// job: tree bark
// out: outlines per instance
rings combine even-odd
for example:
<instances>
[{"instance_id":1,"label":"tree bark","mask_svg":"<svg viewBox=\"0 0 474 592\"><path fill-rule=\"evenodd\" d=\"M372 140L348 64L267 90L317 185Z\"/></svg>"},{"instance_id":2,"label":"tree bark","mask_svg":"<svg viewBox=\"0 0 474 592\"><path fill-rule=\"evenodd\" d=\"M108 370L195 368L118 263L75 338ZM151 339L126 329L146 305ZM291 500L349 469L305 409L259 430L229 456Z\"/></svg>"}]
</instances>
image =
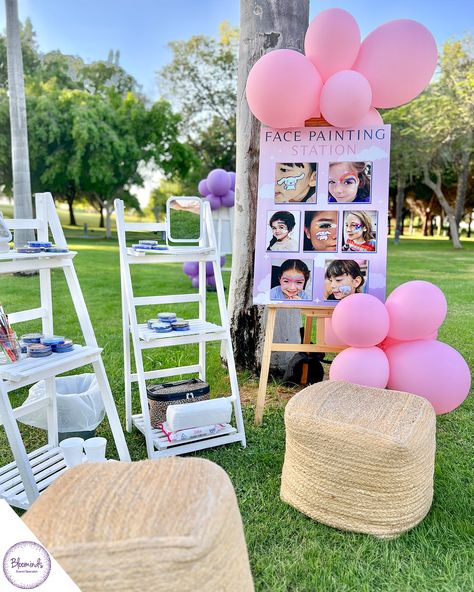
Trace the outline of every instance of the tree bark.
<instances>
[{"instance_id":1,"label":"tree bark","mask_svg":"<svg viewBox=\"0 0 474 592\"><path fill-rule=\"evenodd\" d=\"M5 0L6 14L8 80L11 138L14 209L14 218L33 218L27 130L27 123L21 45L17 0ZM34 240L34 230L16 230L14 234L15 247L24 245L28 240Z\"/></svg>"},{"instance_id":2,"label":"tree bark","mask_svg":"<svg viewBox=\"0 0 474 592\"><path fill-rule=\"evenodd\" d=\"M73 204L75 197L75 192L70 192L72 193L68 193L66 197L68 205L69 211L69 224L72 226L77 226L77 225L73 208Z\"/></svg>"},{"instance_id":3,"label":"tree bark","mask_svg":"<svg viewBox=\"0 0 474 592\"><path fill-rule=\"evenodd\" d=\"M437 171L435 171L436 183L431 180L427 167L423 167L423 173L424 171L423 183L429 187L434 192L448 220L451 240L455 249L459 249L463 248L459 239L458 226L456 222L455 213L454 209L451 207L443 193L441 186L441 174Z\"/></svg>"},{"instance_id":4,"label":"tree bark","mask_svg":"<svg viewBox=\"0 0 474 592\"><path fill-rule=\"evenodd\" d=\"M457 185L455 209L455 218L458 229L463 217L468 183L469 168L471 152L469 148L462 155L457 177Z\"/></svg>"},{"instance_id":5,"label":"tree bark","mask_svg":"<svg viewBox=\"0 0 474 592\"><path fill-rule=\"evenodd\" d=\"M235 223L232 270L229 293L229 314L234 353L237 367L255 372L260 367L264 336L264 307L252 305L252 294L253 288L258 180L259 140L260 125L250 112L245 96L245 87L249 71L256 61L268 51L280 48L289 48L302 51L305 33L309 20L309 0L240 0L240 37L237 99ZM301 339L299 335L300 316L297 311L278 311L275 339L297 342ZM289 357L285 352L280 358L279 365L283 366Z\"/></svg>"},{"instance_id":6,"label":"tree bark","mask_svg":"<svg viewBox=\"0 0 474 592\"><path fill-rule=\"evenodd\" d=\"M403 211L405 196L405 178L400 172L397 178L396 208L396 216L395 231L394 244L399 244L402 233L403 219Z\"/></svg>"},{"instance_id":7,"label":"tree bark","mask_svg":"<svg viewBox=\"0 0 474 592\"><path fill-rule=\"evenodd\" d=\"M113 201L112 203L108 202L105 202L105 207L106 217L105 221L106 239L110 239L111 237L111 216L113 209Z\"/></svg>"}]
</instances>

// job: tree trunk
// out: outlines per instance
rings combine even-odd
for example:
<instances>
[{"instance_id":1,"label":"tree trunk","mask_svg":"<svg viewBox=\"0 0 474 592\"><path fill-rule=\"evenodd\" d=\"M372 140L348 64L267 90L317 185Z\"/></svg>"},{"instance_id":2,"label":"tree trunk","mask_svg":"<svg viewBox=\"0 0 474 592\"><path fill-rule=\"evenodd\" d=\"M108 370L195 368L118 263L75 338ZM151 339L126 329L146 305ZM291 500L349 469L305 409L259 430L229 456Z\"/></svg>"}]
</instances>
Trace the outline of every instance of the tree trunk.
<instances>
[{"instance_id":1,"label":"tree trunk","mask_svg":"<svg viewBox=\"0 0 474 592\"><path fill-rule=\"evenodd\" d=\"M113 209L113 201L112 203L106 202L105 204L106 220L105 218L106 239L110 239L111 237L111 216Z\"/></svg>"},{"instance_id":2,"label":"tree trunk","mask_svg":"<svg viewBox=\"0 0 474 592\"><path fill-rule=\"evenodd\" d=\"M23 68L17 0L6 0L6 31L8 74L8 88L10 116L14 209L14 218L33 218L28 146L26 109L23 74ZM34 240L34 230L17 230L14 234L15 247L24 245L28 240Z\"/></svg>"},{"instance_id":3,"label":"tree trunk","mask_svg":"<svg viewBox=\"0 0 474 592\"><path fill-rule=\"evenodd\" d=\"M66 198L67 200L69 211L69 225L73 226L77 226L77 224L75 218L73 207L73 203L75 198L75 193L74 191L72 192L67 194Z\"/></svg>"},{"instance_id":4,"label":"tree trunk","mask_svg":"<svg viewBox=\"0 0 474 592\"><path fill-rule=\"evenodd\" d=\"M424 171L423 183L429 187L435 194L448 220L451 240L455 249L461 249L462 247L460 240L459 241L458 226L456 220L454 209L450 205L447 200L442 191L441 184L441 175L438 170L435 173L436 179L436 183L431 180L427 167L424 167L423 171Z\"/></svg>"},{"instance_id":5,"label":"tree trunk","mask_svg":"<svg viewBox=\"0 0 474 592\"><path fill-rule=\"evenodd\" d=\"M257 3L252 0L240 0L240 38L237 98L236 161L235 225L232 268L228 304L234 353L237 367L255 372L260 367L264 335L264 307L252 305L255 246L260 125L250 112L245 96L245 87L249 71L256 61L269 50L285 47L303 51L304 37L309 21L309 0L261 0ZM278 339L299 342L300 314L296 311L278 311L276 332ZM283 366L289 357L285 352L280 358ZM287 328L281 326L282 319Z\"/></svg>"},{"instance_id":6,"label":"tree trunk","mask_svg":"<svg viewBox=\"0 0 474 592\"><path fill-rule=\"evenodd\" d=\"M104 213L103 207L101 207L100 210L100 217L99 228L105 228Z\"/></svg>"},{"instance_id":7,"label":"tree trunk","mask_svg":"<svg viewBox=\"0 0 474 592\"><path fill-rule=\"evenodd\" d=\"M405 195L405 177L400 173L397 178L396 208L396 216L395 231L394 244L399 244L402 232L403 218L403 211Z\"/></svg>"},{"instance_id":8,"label":"tree trunk","mask_svg":"<svg viewBox=\"0 0 474 592\"><path fill-rule=\"evenodd\" d=\"M465 201L466 197L468 182L470 158L471 155L470 150L466 150L462 155L457 177L457 185L455 209L455 218L458 229L464 214Z\"/></svg>"}]
</instances>

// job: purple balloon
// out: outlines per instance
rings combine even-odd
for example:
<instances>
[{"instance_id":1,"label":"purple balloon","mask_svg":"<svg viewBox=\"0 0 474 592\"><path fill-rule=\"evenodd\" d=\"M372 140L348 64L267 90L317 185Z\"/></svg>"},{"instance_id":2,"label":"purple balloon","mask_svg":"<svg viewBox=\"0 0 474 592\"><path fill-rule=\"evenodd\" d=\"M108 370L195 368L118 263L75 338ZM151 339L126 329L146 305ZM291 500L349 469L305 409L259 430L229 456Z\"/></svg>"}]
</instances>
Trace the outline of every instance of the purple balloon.
<instances>
[{"instance_id":1,"label":"purple balloon","mask_svg":"<svg viewBox=\"0 0 474 592\"><path fill-rule=\"evenodd\" d=\"M235 191L236 177L236 173L232 171L227 173L230 176L231 180L231 184L230 189L233 191Z\"/></svg>"},{"instance_id":2,"label":"purple balloon","mask_svg":"<svg viewBox=\"0 0 474 592\"><path fill-rule=\"evenodd\" d=\"M207 277L207 286L213 288L217 287L216 286L216 280L214 275L211 275Z\"/></svg>"},{"instance_id":3,"label":"purple balloon","mask_svg":"<svg viewBox=\"0 0 474 592\"><path fill-rule=\"evenodd\" d=\"M208 187L206 179L202 179L199 183L198 186L198 190L202 196L207 196L210 192L209 188Z\"/></svg>"},{"instance_id":4,"label":"purple balloon","mask_svg":"<svg viewBox=\"0 0 474 592\"><path fill-rule=\"evenodd\" d=\"M234 191L230 190L221 198L221 200L222 206L230 208L234 206Z\"/></svg>"},{"instance_id":5,"label":"purple balloon","mask_svg":"<svg viewBox=\"0 0 474 592\"><path fill-rule=\"evenodd\" d=\"M197 275L199 271L199 266L198 262L185 262L183 265L183 270L185 274L191 278Z\"/></svg>"},{"instance_id":6,"label":"purple balloon","mask_svg":"<svg viewBox=\"0 0 474 592\"><path fill-rule=\"evenodd\" d=\"M194 288L198 288L199 286L199 276L197 275L191 278L192 284L192 285Z\"/></svg>"},{"instance_id":7,"label":"purple balloon","mask_svg":"<svg viewBox=\"0 0 474 592\"><path fill-rule=\"evenodd\" d=\"M215 169L209 173L207 179L207 185L209 189L214 195L219 197L225 195L229 191L231 184L231 179L226 171L222 169Z\"/></svg>"},{"instance_id":8,"label":"purple balloon","mask_svg":"<svg viewBox=\"0 0 474 592\"><path fill-rule=\"evenodd\" d=\"M214 275L213 266L212 262L208 261L207 263L206 261L206 276L209 276Z\"/></svg>"},{"instance_id":9,"label":"purple balloon","mask_svg":"<svg viewBox=\"0 0 474 592\"><path fill-rule=\"evenodd\" d=\"M224 254L222 257L221 255L220 262L220 266L223 267L225 263L226 257Z\"/></svg>"},{"instance_id":10,"label":"purple balloon","mask_svg":"<svg viewBox=\"0 0 474 592\"><path fill-rule=\"evenodd\" d=\"M217 196L212 194L210 194L206 196L206 200L210 202L211 210L216 210L220 208L221 206L221 201L220 197Z\"/></svg>"}]
</instances>

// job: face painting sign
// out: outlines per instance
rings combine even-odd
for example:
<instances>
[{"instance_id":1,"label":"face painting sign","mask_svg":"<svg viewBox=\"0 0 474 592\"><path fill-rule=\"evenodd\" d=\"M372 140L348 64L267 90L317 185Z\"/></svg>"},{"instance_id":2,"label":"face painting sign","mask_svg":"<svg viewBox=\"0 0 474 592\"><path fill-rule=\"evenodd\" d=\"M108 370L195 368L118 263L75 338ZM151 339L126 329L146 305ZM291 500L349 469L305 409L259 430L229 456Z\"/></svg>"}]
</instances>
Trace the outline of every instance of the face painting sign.
<instances>
[{"instance_id":1,"label":"face painting sign","mask_svg":"<svg viewBox=\"0 0 474 592\"><path fill-rule=\"evenodd\" d=\"M253 295L255 304L284 303L307 304L313 306L329 306L354 293L369 293L385 301L390 139L390 126L381 126L352 129L325 127L278 130L267 128L261 129L254 287Z\"/></svg>"}]
</instances>

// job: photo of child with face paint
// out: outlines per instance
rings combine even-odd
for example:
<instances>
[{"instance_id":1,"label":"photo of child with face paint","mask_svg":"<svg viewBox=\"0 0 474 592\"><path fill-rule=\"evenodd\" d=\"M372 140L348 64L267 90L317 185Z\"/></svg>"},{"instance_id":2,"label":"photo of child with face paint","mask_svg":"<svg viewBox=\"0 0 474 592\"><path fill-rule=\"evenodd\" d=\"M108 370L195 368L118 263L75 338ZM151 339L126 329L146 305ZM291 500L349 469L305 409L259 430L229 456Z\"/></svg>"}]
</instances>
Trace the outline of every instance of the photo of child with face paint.
<instances>
[{"instance_id":1,"label":"photo of child with face paint","mask_svg":"<svg viewBox=\"0 0 474 592\"><path fill-rule=\"evenodd\" d=\"M328 185L328 203L370 203L371 199L370 193L371 185L371 163L365 162L334 162L329 164Z\"/></svg>"},{"instance_id":2,"label":"photo of child with face paint","mask_svg":"<svg viewBox=\"0 0 474 592\"><path fill-rule=\"evenodd\" d=\"M342 251L359 252L376 252L376 231L377 213L374 211L346 211L344 214L344 239Z\"/></svg>"},{"instance_id":3,"label":"photo of child with face paint","mask_svg":"<svg viewBox=\"0 0 474 592\"><path fill-rule=\"evenodd\" d=\"M270 292L270 300L312 300L312 292L310 267L312 267L312 262L307 262L297 259L289 259L282 262L280 267L272 266L272 288Z\"/></svg>"},{"instance_id":4,"label":"photo of child with face paint","mask_svg":"<svg viewBox=\"0 0 474 592\"><path fill-rule=\"evenodd\" d=\"M334 211L305 211L303 251L333 252L337 251L338 223L338 212Z\"/></svg>"},{"instance_id":5,"label":"photo of child with face paint","mask_svg":"<svg viewBox=\"0 0 474 592\"><path fill-rule=\"evenodd\" d=\"M352 294L363 292L364 282L367 275L368 265L366 260L361 261L349 260L333 260L331 261L326 261L325 284L325 300L332 301L336 300L339 301Z\"/></svg>"},{"instance_id":6,"label":"photo of child with face paint","mask_svg":"<svg viewBox=\"0 0 474 592\"><path fill-rule=\"evenodd\" d=\"M309 202L314 203L316 200L316 190L317 168L316 163L276 163L275 199L275 203L298 203Z\"/></svg>"},{"instance_id":7,"label":"photo of child with face paint","mask_svg":"<svg viewBox=\"0 0 474 592\"><path fill-rule=\"evenodd\" d=\"M287 211L277 211L272 214L268 222L272 236L267 247L267 251L298 251L298 240L295 240L292 236L293 229L297 237L299 233L299 213L294 213ZM298 223L294 220L296 215Z\"/></svg>"}]
</instances>

